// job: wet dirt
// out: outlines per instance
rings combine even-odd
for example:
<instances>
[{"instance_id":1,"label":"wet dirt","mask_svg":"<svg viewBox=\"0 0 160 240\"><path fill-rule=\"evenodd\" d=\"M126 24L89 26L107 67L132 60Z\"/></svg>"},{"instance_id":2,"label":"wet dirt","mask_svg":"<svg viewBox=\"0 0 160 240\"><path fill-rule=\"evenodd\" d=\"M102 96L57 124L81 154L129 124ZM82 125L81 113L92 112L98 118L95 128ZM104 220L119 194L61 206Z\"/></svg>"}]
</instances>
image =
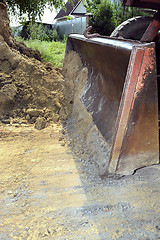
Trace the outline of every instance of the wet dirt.
<instances>
[{"instance_id":1,"label":"wet dirt","mask_svg":"<svg viewBox=\"0 0 160 240\"><path fill-rule=\"evenodd\" d=\"M86 160L76 156L67 140L67 128L60 125L54 124L40 131L35 129L33 125L24 124L20 126L13 124L0 124L0 158L1 162L0 169L0 239L4 240L9 239L55 239L59 240L72 239L96 239L105 239L109 240L113 239L126 240L132 239L145 240L156 240L160 239L160 203L159 199L160 193L160 165L144 168L139 170L132 176L127 176L120 179L101 179L98 175L98 171L94 161L91 159Z\"/></svg>"}]
</instances>

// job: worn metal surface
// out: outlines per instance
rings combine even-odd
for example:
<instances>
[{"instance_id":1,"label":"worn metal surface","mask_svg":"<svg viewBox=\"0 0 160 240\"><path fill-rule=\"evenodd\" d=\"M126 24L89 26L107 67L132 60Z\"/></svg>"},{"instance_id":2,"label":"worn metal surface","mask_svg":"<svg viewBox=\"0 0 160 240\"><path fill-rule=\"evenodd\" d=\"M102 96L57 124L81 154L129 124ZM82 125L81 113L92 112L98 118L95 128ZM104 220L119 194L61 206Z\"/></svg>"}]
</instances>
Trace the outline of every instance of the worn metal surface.
<instances>
[{"instance_id":1,"label":"worn metal surface","mask_svg":"<svg viewBox=\"0 0 160 240\"><path fill-rule=\"evenodd\" d=\"M157 34L160 28L160 21L156 20L152 21L154 22L151 22L149 26L148 27L148 28L145 33L142 37L141 41L144 42L149 42L153 41Z\"/></svg>"},{"instance_id":2,"label":"worn metal surface","mask_svg":"<svg viewBox=\"0 0 160 240\"><path fill-rule=\"evenodd\" d=\"M141 39L142 42L152 42L158 33L158 32L160 28L160 11L159 11L155 14L154 19L149 25L147 29L143 35Z\"/></svg>"},{"instance_id":3,"label":"worn metal surface","mask_svg":"<svg viewBox=\"0 0 160 240\"><path fill-rule=\"evenodd\" d=\"M101 38L87 39L80 35L74 35L69 36L66 53L70 50L76 51L80 56L84 65L88 68L89 73L87 82L84 93L81 99L87 110L92 116L94 122L107 142L111 146L109 172L113 173L130 174L136 169L145 166L155 164L159 162L158 125L158 111L157 88L156 66L154 48L154 44L146 44L138 42L111 38Z\"/></svg>"},{"instance_id":4,"label":"worn metal surface","mask_svg":"<svg viewBox=\"0 0 160 240\"><path fill-rule=\"evenodd\" d=\"M125 82L125 86L121 100L117 121L115 128L115 134L112 149L112 153L110 159L109 171L112 172L125 173L131 172L135 169L159 162L158 155L158 110L156 74L156 65L154 57L154 46L150 45L149 47L134 47L132 53L129 65Z\"/></svg>"},{"instance_id":5,"label":"worn metal surface","mask_svg":"<svg viewBox=\"0 0 160 240\"><path fill-rule=\"evenodd\" d=\"M86 28L83 34L85 37L89 39L90 38L100 37L100 34L96 33L92 34L88 31L92 30L92 26L90 26Z\"/></svg>"}]
</instances>

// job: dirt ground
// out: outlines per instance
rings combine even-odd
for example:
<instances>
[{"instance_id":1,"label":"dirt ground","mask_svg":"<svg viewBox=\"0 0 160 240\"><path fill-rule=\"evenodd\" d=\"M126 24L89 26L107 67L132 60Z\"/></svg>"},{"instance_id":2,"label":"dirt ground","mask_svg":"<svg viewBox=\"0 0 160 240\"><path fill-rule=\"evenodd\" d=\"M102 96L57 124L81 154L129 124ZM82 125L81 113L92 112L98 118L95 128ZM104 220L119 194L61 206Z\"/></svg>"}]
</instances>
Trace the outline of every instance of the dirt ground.
<instances>
[{"instance_id":1,"label":"dirt ground","mask_svg":"<svg viewBox=\"0 0 160 240\"><path fill-rule=\"evenodd\" d=\"M160 194L160 165L148 167L138 170L134 175L121 178L116 180L107 178L102 180L98 176L95 164L89 159L84 161L82 158L77 157L67 140L67 127L63 128L62 125L53 124L40 131L35 129L33 125L29 124L0 124L0 157L1 161L0 170L0 240L17 239L54 239L63 240L72 239L77 240L81 239L92 240L102 239L141 240L156 240L160 239L160 202L159 198Z\"/></svg>"},{"instance_id":2,"label":"dirt ground","mask_svg":"<svg viewBox=\"0 0 160 240\"><path fill-rule=\"evenodd\" d=\"M26 54L26 51L30 52L23 44L17 43L19 48L13 45L17 44L10 35L9 22L6 7L2 2L0 8L1 27L0 34L0 155L0 240L37 240L41 239L56 240L77 240L81 239L85 240L156 240L160 239L160 165L151 166L136 171L134 175L118 178L100 178L106 171L106 157L110 149L94 124L90 115L86 110L80 100L88 74L87 68L83 68L80 60L73 51L65 61L63 72L63 77L60 70L53 67L51 63L44 63L26 56L33 57L34 54ZM60 118L63 124L60 123Z\"/></svg>"}]
</instances>

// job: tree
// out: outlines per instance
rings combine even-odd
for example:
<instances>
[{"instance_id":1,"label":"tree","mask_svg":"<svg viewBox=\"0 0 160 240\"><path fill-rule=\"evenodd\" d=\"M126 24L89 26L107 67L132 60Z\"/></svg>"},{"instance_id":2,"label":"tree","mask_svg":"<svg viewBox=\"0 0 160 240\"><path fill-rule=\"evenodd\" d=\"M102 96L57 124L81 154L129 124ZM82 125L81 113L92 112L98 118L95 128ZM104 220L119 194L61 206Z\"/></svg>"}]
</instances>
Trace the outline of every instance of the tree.
<instances>
[{"instance_id":1,"label":"tree","mask_svg":"<svg viewBox=\"0 0 160 240\"><path fill-rule=\"evenodd\" d=\"M124 21L132 17L142 15L146 15L143 11L142 9L141 13L138 8L128 7L123 8L121 1L122 0L86 0L86 4L85 5L87 12L92 14L92 17L89 22L91 26L92 26L94 31L103 35L110 35L113 30Z\"/></svg>"},{"instance_id":2,"label":"tree","mask_svg":"<svg viewBox=\"0 0 160 240\"><path fill-rule=\"evenodd\" d=\"M22 53L36 58L40 60L41 58L40 54L36 51L30 49L28 50L24 43L20 43L15 40L12 36L11 34L11 30L9 26L10 22L8 14L8 10L7 5L8 4L9 9L13 12L15 12L18 7L20 15L24 14L22 13L27 13L29 19L33 21L35 21L37 16L41 17L44 11L44 9L47 3L50 7L56 6L54 7L62 6L63 4L63 0L0 0L0 34L4 39L5 41L9 46L18 50Z\"/></svg>"},{"instance_id":3,"label":"tree","mask_svg":"<svg viewBox=\"0 0 160 240\"><path fill-rule=\"evenodd\" d=\"M56 8L65 6L63 0L5 0L8 6L9 10L13 13L17 14L17 10L18 8L19 15L22 16L23 14L27 14L28 20L31 21L35 21L37 17L39 17L41 18L44 12L44 9L47 5L51 10L54 6Z\"/></svg>"},{"instance_id":4,"label":"tree","mask_svg":"<svg viewBox=\"0 0 160 240\"><path fill-rule=\"evenodd\" d=\"M92 14L92 16L89 22L89 23L93 28L94 32L96 32L102 35L110 35L113 30L114 30L115 26L115 24L113 16L113 10L111 2L106 0L96 0L90 1L92 0L87 0L86 8L87 12Z\"/></svg>"},{"instance_id":5,"label":"tree","mask_svg":"<svg viewBox=\"0 0 160 240\"><path fill-rule=\"evenodd\" d=\"M122 5L121 0L113 0L112 5L113 3L113 15L115 22L115 27L116 27L122 23L123 22L130 18L138 16L143 16L148 15L147 13L143 12L143 9L141 9L133 7L127 7L126 5L125 9Z\"/></svg>"}]
</instances>

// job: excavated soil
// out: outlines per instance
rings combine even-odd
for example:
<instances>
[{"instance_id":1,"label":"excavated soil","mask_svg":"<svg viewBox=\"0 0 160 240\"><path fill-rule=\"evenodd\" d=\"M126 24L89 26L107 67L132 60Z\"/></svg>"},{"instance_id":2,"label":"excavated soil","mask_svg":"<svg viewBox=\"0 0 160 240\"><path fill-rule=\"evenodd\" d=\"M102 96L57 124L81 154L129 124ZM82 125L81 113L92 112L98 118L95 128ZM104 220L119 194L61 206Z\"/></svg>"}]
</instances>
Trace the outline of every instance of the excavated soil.
<instances>
[{"instance_id":1,"label":"excavated soil","mask_svg":"<svg viewBox=\"0 0 160 240\"><path fill-rule=\"evenodd\" d=\"M39 129L43 128L50 122L57 122L59 119L59 112L61 108L61 102L63 98L62 88L63 90L63 79L59 69L55 69L51 63L47 63L45 64L33 58L29 58L26 56L19 53L19 51L12 49L7 45L2 36L0 36L0 53L1 51L0 60L0 120L4 123L17 123L22 124L27 122L30 123L36 123L35 126Z\"/></svg>"}]
</instances>

